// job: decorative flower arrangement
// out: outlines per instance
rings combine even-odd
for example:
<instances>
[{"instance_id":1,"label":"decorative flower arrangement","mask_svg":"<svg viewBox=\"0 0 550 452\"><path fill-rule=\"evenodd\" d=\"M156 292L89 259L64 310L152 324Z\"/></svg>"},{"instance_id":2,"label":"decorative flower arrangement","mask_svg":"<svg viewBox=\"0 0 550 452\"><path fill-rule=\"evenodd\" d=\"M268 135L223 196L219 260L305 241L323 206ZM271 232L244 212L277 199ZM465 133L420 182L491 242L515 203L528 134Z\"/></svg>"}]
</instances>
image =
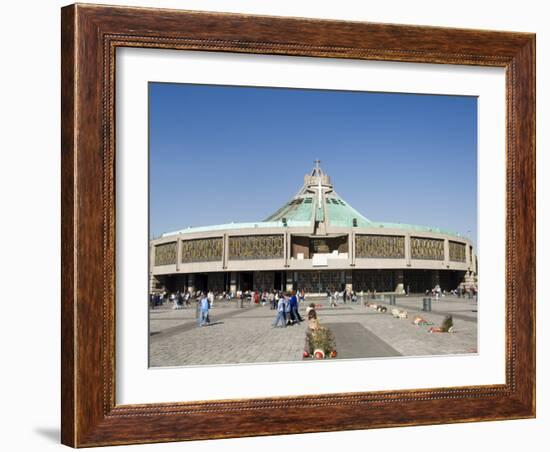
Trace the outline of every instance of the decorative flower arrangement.
<instances>
[{"instance_id":1,"label":"decorative flower arrangement","mask_svg":"<svg viewBox=\"0 0 550 452\"><path fill-rule=\"evenodd\" d=\"M309 350L304 351L304 357L312 356L316 359L323 359L327 357L331 358L335 358L337 354L335 345L334 336L330 329L326 327L320 326L317 329L311 330L306 333L306 340L309 345Z\"/></svg>"}]
</instances>

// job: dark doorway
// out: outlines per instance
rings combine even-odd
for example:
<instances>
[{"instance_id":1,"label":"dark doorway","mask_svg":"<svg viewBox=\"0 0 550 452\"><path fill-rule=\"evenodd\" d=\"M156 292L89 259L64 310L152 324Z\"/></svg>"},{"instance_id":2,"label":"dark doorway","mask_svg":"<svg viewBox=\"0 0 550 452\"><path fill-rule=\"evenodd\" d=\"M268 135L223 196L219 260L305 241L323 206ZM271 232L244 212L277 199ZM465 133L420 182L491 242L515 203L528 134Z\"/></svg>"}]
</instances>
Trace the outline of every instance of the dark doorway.
<instances>
[{"instance_id":1,"label":"dark doorway","mask_svg":"<svg viewBox=\"0 0 550 452\"><path fill-rule=\"evenodd\" d=\"M253 288L253 273L251 272L241 272L240 275L240 290L245 291L254 289Z\"/></svg>"},{"instance_id":2,"label":"dark doorway","mask_svg":"<svg viewBox=\"0 0 550 452\"><path fill-rule=\"evenodd\" d=\"M409 289L410 293L425 293L426 290L430 290L433 288L432 279L432 275L433 271L429 270L404 270L404 287Z\"/></svg>"},{"instance_id":3,"label":"dark doorway","mask_svg":"<svg viewBox=\"0 0 550 452\"><path fill-rule=\"evenodd\" d=\"M283 272L276 271L275 273L274 271L274 289L277 290L282 290L283 288Z\"/></svg>"},{"instance_id":4,"label":"dark doorway","mask_svg":"<svg viewBox=\"0 0 550 452\"><path fill-rule=\"evenodd\" d=\"M375 270L357 270L352 273L353 283L353 287L355 291L362 291L375 290L378 292L390 292L395 290L396 282L395 272L392 270L387 270L377 269ZM344 288L345 284L343 284Z\"/></svg>"},{"instance_id":5,"label":"dark doorway","mask_svg":"<svg viewBox=\"0 0 550 452\"><path fill-rule=\"evenodd\" d=\"M196 274L195 275L195 290L205 292L208 290L208 274L204 273L198 273Z\"/></svg>"},{"instance_id":6,"label":"dark doorway","mask_svg":"<svg viewBox=\"0 0 550 452\"><path fill-rule=\"evenodd\" d=\"M161 286L169 292L185 291L188 286L188 275L180 275L176 274L174 275L162 275L158 277Z\"/></svg>"},{"instance_id":7,"label":"dark doorway","mask_svg":"<svg viewBox=\"0 0 550 452\"><path fill-rule=\"evenodd\" d=\"M463 280L465 272L461 271L446 270L444 271L440 271L440 286L442 290L450 291L456 289Z\"/></svg>"},{"instance_id":8,"label":"dark doorway","mask_svg":"<svg viewBox=\"0 0 550 452\"><path fill-rule=\"evenodd\" d=\"M224 278L223 286L223 290L226 292L230 292L231 280L230 274L229 272L225 272L224 275L223 280Z\"/></svg>"}]
</instances>

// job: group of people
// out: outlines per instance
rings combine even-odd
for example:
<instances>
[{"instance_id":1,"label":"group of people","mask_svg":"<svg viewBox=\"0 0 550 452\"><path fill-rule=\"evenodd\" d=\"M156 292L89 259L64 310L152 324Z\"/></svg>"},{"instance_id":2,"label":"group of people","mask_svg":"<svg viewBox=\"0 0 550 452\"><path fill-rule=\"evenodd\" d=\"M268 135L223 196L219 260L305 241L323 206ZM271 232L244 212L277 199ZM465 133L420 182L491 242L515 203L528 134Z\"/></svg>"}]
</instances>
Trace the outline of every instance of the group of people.
<instances>
[{"instance_id":1,"label":"group of people","mask_svg":"<svg viewBox=\"0 0 550 452\"><path fill-rule=\"evenodd\" d=\"M149 296L149 302L151 309L164 305L165 302L167 298L167 293L165 292L158 292L154 293L150 293Z\"/></svg>"},{"instance_id":2,"label":"group of people","mask_svg":"<svg viewBox=\"0 0 550 452\"><path fill-rule=\"evenodd\" d=\"M339 300L341 297L344 304L345 304L349 301L355 304L358 300L357 294L354 290L347 289L341 292L341 293L335 290L327 290L327 298L329 299L329 303L331 307L337 306Z\"/></svg>"},{"instance_id":3,"label":"group of people","mask_svg":"<svg viewBox=\"0 0 550 452\"><path fill-rule=\"evenodd\" d=\"M263 289L253 290L224 291L220 292L213 291L189 290L184 289L171 293L165 290L160 292L151 292L149 296L150 306L153 309L157 307L162 306L167 302L172 303L172 309L181 309L191 305L192 300L200 301L206 295L212 308L215 300L228 302L234 300L240 302L241 307L245 301L249 303L260 304L263 306L269 304L272 309L276 309L277 303L282 296L282 291L273 290L269 291ZM293 292L297 299L302 303L305 299L305 293L303 289Z\"/></svg>"},{"instance_id":4,"label":"group of people","mask_svg":"<svg viewBox=\"0 0 550 452\"><path fill-rule=\"evenodd\" d=\"M449 291L443 290L437 284L434 288L425 290L425 295L433 296L437 299L450 295L458 296L460 298L467 298L471 299L477 295L477 288L474 286L469 287L460 285L455 289Z\"/></svg>"},{"instance_id":5,"label":"group of people","mask_svg":"<svg viewBox=\"0 0 550 452\"><path fill-rule=\"evenodd\" d=\"M250 294L250 299L257 303L264 305L270 303L271 309L277 310L277 315L273 327L286 327L301 323L303 320L299 312L299 303L305 299L304 293L294 291L290 292L281 292L277 291L265 292L258 292L252 291ZM215 296L213 292L208 292L199 297L198 306L199 313L198 318L198 325L203 326L210 324L209 311L213 305ZM240 291L236 295L237 298L242 300L247 295ZM309 309L315 306L311 304Z\"/></svg>"},{"instance_id":6,"label":"group of people","mask_svg":"<svg viewBox=\"0 0 550 452\"><path fill-rule=\"evenodd\" d=\"M476 286L472 286L468 287L467 286L459 285L455 290L451 291L452 293L460 298L467 298L471 299L475 296L477 295L477 288Z\"/></svg>"},{"instance_id":7,"label":"group of people","mask_svg":"<svg viewBox=\"0 0 550 452\"><path fill-rule=\"evenodd\" d=\"M277 312L276 318L272 326L275 328L291 326L302 322L303 320L299 312L299 302L298 297L295 291L290 292L292 293L285 292L281 293L273 293L269 294L271 302L276 306L275 308Z\"/></svg>"},{"instance_id":8,"label":"group of people","mask_svg":"<svg viewBox=\"0 0 550 452\"><path fill-rule=\"evenodd\" d=\"M191 305L191 300L195 299L199 302L205 296L209 302L209 306L212 307L214 303L215 296L212 291L205 292L201 291L195 292L188 292L190 291L182 292L178 291L169 295L169 299L173 304L172 309L177 310Z\"/></svg>"},{"instance_id":9,"label":"group of people","mask_svg":"<svg viewBox=\"0 0 550 452\"><path fill-rule=\"evenodd\" d=\"M173 304L173 309L180 309L191 304L190 301L191 297L191 293L187 292L182 292L178 291L175 293L170 294L169 299Z\"/></svg>"}]
</instances>

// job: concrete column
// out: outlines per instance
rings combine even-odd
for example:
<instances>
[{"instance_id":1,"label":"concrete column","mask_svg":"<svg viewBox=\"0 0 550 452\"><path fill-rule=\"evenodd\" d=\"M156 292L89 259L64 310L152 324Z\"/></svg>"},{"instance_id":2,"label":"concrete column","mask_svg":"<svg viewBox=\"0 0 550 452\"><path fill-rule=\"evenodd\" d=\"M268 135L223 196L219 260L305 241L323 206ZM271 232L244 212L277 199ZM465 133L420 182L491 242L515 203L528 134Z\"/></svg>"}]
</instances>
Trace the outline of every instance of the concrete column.
<instances>
[{"instance_id":1,"label":"concrete column","mask_svg":"<svg viewBox=\"0 0 550 452\"><path fill-rule=\"evenodd\" d=\"M396 281L396 285L395 292L398 293L404 293L404 274L403 270L396 270L395 275Z\"/></svg>"},{"instance_id":2,"label":"concrete column","mask_svg":"<svg viewBox=\"0 0 550 452\"><path fill-rule=\"evenodd\" d=\"M229 239L227 233L223 233L222 244L222 268L225 269L228 267L228 243Z\"/></svg>"},{"instance_id":3,"label":"concrete column","mask_svg":"<svg viewBox=\"0 0 550 452\"><path fill-rule=\"evenodd\" d=\"M155 264L155 258L156 248L155 246L151 244L149 248L149 270L152 275Z\"/></svg>"},{"instance_id":4,"label":"concrete column","mask_svg":"<svg viewBox=\"0 0 550 452\"><path fill-rule=\"evenodd\" d=\"M445 268L449 268L450 264L450 258L449 241L446 237L444 240L444 264Z\"/></svg>"},{"instance_id":5,"label":"concrete column","mask_svg":"<svg viewBox=\"0 0 550 452\"><path fill-rule=\"evenodd\" d=\"M405 258L406 264L407 266L411 266L411 238L410 234L406 234L405 237Z\"/></svg>"},{"instance_id":6,"label":"concrete column","mask_svg":"<svg viewBox=\"0 0 550 452\"><path fill-rule=\"evenodd\" d=\"M353 259L353 242L352 244L353 236L353 230L348 233L348 264L350 267L354 265L355 263Z\"/></svg>"},{"instance_id":7,"label":"concrete column","mask_svg":"<svg viewBox=\"0 0 550 452\"><path fill-rule=\"evenodd\" d=\"M289 253L289 244L290 238L288 232L285 232L284 235L284 241L283 245L284 251L284 267L288 267Z\"/></svg>"},{"instance_id":8,"label":"concrete column","mask_svg":"<svg viewBox=\"0 0 550 452\"><path fill-rule=\"evenodd\" d=\"M289 262L292 257L292 235L291 233L287 233L287 267L289 266Z\"/></svg>"},{"instance_id":9,"label":"concrete column","mask_svg":"<svg viewBox=\"0 0 550 452\"><path fill-rule=\"evenodd\" d=\"M355 268L355 231L351 231L349 244L348 251L350 253L351 257L351 266Z\"/></svg>"},{"instance_id":10,"label":"concrete column","mask_svg":"<svg viewBox=\"0 0 550 452\"><path fill-rule=\"evenodd\" d=\"M230 291L235 293L237 290L237 272L230 272Z\"/></svg>"},{"instance_id":11,"label":"concrete column","mask_svg":"<svg viewBox=\"0 0 550 452\"><path fill-rule=\"evenodd\" d=\"M179 272L180 268L181 258L181 236L179 233L177 238L176 245L176 272Z\"/></svg>"}]
</instances>

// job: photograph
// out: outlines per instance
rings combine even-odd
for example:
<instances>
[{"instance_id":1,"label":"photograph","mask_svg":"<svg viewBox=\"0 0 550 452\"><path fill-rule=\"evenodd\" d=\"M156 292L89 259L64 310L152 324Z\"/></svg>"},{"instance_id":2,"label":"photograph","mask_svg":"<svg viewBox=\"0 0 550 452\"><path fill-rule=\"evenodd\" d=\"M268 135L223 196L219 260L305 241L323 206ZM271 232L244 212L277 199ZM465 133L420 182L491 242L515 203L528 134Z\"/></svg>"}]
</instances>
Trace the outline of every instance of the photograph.
<instances>
[{"instance_id":1,"label":"photograph","mask_svg":"<svg viewBox=\"0 0 550 452\"><path fill-rule=\"evenodd\" d=\"M165 367L308 362L313 365L339 360L477 354L478 350L478 171L478 100L477 96L174 83L148 82L149 211L149 292L140 305L149 310L149 368Z\"/></svg>"}]
</instances>

